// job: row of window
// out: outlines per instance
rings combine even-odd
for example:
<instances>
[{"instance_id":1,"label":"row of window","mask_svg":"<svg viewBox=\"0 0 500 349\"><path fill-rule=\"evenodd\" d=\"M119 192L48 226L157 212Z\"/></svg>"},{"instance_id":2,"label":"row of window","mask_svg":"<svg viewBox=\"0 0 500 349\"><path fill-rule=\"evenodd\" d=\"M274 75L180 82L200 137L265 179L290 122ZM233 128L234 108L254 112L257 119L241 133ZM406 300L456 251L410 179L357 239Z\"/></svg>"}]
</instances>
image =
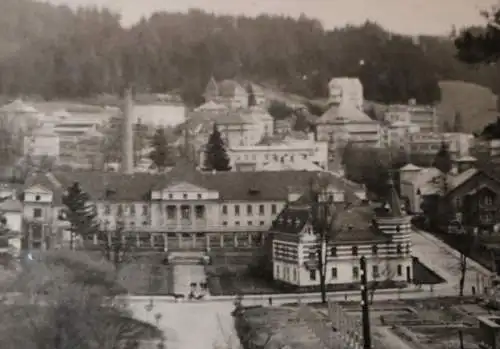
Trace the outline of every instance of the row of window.
<instances>
[{"instance_id":1,"label":"row of window","mask_svg":"<svg viewBox=\"0 0 500 349\"><path fill-rule=\"evenodd\" d=\"M276 162L280 161L285 158L288 158L289 163L290 162L294 162L295 156L299 157L300 155L303 160L307 160L308 156L311 156L315 154L311 150L310 154L300 154L290 155L286 153L282 155L274 154L272 155L268 154L264 154L264 157L265 161L269 161L271 159ZM249 154L245 154L242 156L238 156L237 155L236 160L251 160L256 161L257 159L257 154L247 155Z\"/></svg>"},{"instance_id":2,"label":"row of window","mask_svg":"<svg viewBox=\"0 0 500 349\"><path fill-rule=\"evenodd\" d=\"M359 256L359 247L357 246L352 246L351 249L351 255L354 256ZM330 252L330 256L333 257L338 257L338 248L334 246L335 247L331 247ZM379 251L379 246L377 245L372 245L371 247L371 251L373 255L378 255ZM399 243L396 247L396 250L397 254L403 254L403 245ZM411 245L407 244L404 246L405 252L406 254L410 253L410 246ZM313 259L316 258L316 254L314 251L309 253L309 259Z\"/></svg>"},{"instance_id":3,"label":"row of window","mask_svg":"<svg viewBox=\"0 0 500 349\"><path fill-rule=\"evenodd\" d=\"M235 226L241 226L241 225L240 221L236 221L234 222ZM253 226L253 221L247 221L247 226ZM259 221L259 225L262 226L266 225L265 224L265 221ZM223 221L222 224L223 226L227 226L228 224L228 222L227 221Z\"/></svg>"},{"instance_id":4,"label":"row of window","mask_svg":"<svg viewBox=\"0 0 500 349\"><path fill-rule=\"evenodd\" d=\"M391 275L381 275L382 273L378 265L372 265L372 279L376 279L380 277L391 277ZM360 276L360 268L357 266L352 266L352 280L358 280ZM338 270L336 267L332 267L330 277L334 280L338 279ZM317 270L310 270L310 281L316 281L317 275ZM400 277L403 273L402 265L397 265L396 272L396 276Z\"/></svg>"},{"instance_id":5,"label":"row of window","mask_svg":"<svg viewBox=\"0 0 500 349\"><path fill-rule=\"evenodd\" d=\"M254 213L254 205L249 204L247 205L246 206L246 215L251 217ZM258 215L262 216L266 214L265 206L264 204L260 204L259 206L258 204ZM234 205L234 215L236 216L240 216L241 211L240 209L240 205ZM277 214L277 205L272 203L271 208L271 214ZM222 209L222 214L227 216L228 212L228 206L223 204Z\"/></svg>"},{"instance_id":6,"label":"row of window","mask_svg":"<svg viewBox=\"0 0 500 349\"><path fill-rule=\"evenodd\" d=\"M128 213L131 217L136 215L136 205L134 204L130 204L132 205L128 205ZM117 216L121 216L123 215L125 211L127 206L119 204L118 206L117 204ZM144 216L148 216L149 214L149 205L144 204L146 205L142 205L142 210L141 214ZM111 206L112 205L105 205L104 208L104 215L110 215L112 211Z\"/></svg>"}]
</instances>

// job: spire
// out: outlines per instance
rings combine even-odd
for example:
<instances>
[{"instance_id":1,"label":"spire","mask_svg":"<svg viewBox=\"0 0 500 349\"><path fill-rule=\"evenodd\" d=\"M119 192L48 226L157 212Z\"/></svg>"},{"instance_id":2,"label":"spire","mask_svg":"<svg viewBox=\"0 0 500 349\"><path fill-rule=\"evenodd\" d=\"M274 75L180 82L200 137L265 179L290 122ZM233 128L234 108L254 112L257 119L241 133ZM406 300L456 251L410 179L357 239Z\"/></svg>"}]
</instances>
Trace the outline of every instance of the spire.
<instances>
[{"instance_id":1,"label":"spire","mask_svg":"<svg viewBox=\"0 0 500 349\"><path fill-rule=\"evenodd\" d=\"M404 214L401 208L401 204L399 196L396 190L392 176L389 176L388 183L387 181L388 187L388 197L387 199L389 213L391 217L402 217L405 215Z\"/></svg>"}]
</instances>

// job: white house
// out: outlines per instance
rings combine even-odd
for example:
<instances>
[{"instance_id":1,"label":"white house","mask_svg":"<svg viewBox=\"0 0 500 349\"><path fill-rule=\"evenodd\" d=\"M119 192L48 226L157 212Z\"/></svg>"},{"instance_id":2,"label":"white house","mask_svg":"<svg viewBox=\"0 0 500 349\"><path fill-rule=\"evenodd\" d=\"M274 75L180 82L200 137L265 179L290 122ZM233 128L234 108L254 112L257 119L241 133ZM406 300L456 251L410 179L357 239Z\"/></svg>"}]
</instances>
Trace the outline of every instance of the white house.
<instances>
[{"instance_id":1,"label":"white house","mask_svg":"<svg viewBox=\"0 0 500 349\"><path fill-rule=\"evenodd\" d=\"M298 287L310 287L319 286L320 280L318 269L318 248L322 249L323 262L326 263L326 281L328 285L338 285L347 286L360 282L360 258L364 255L367 259L369 281L379 280L384 281L389 280L403 284L411 282L413 278L410 233L411 235L411 218L402 211L400 203L394 188L389 200L390 204L387 209L374 212L367 206L353 204L347 209L341 209L349 199L338 191L329 188L338 213L335 228L329 233L330 237L328 242L319 240L313 229L313 218L311 214L311 204L306 199L290 203L278 216L271 228L273 235L273 277L277 281Z\"/></svg>"},{"instance_id":2,"label":"white house","mask_svg":"<svg viewBox=\"0 0 500 349\"><path fill-rule=\"evenodd\" d=\"M339 77L331 79L328 85L330 102L337 104L342 104L344 103L352 105L359 110L363 110L364 95L363 94L363 88L362 84L358 78Z\"/></svg>"}]
</instances>

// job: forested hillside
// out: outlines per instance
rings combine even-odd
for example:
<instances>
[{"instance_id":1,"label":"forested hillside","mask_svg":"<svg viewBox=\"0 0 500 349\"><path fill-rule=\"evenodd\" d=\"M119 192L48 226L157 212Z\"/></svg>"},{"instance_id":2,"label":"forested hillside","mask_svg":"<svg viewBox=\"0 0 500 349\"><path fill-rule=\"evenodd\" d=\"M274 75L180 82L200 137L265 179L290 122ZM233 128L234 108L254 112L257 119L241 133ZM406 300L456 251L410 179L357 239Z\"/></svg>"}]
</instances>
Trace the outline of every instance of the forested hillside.
<instances>
[{"instance_id":1,"label":"forested hillside","mask_svg":"<svg viewBox=\"0 0 500 349\"><path fill-rule=\"evenodd\" d=\"M49 98L58 97L83 97L102 92L118 93L127 82L133 82L138 89L156 92L179 91L188 102L197 100L210 76L220 79L227 78L240 78L273 85L284 90L313 98L325 97L327 81L333 76L359 76L364 84L366 99L384 103L404 102L413 97L422 104L440 100L439 80L463 80L480 84L498 91L495 79L499 74L498 68L491 66L472 68L456 61L453 41L449 38L421 37L418 43L411 38L388 33L375 23L369 23L356 27L352 26L327 32L318 21L304 17L297 19L264 15L256 18L217 16L194 10L186 14L172 13L158 13L128 29L120 27L119 16L108 11L89 8L76 11L26 0L3 0L0 15L0 93L9 95L36 94Z\"/></svg>"}]
</instances>

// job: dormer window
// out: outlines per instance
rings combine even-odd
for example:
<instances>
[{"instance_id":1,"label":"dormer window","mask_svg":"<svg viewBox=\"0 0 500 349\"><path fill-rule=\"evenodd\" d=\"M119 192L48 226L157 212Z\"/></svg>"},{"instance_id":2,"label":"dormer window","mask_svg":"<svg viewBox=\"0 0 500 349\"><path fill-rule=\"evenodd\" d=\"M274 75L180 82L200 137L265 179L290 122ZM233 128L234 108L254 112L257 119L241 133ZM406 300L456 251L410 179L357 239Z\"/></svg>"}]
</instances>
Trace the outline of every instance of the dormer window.
<instances>
[{"instance_id":1,"label":"dormer window","mask_svg":"<svg viewBox=\"0 0 500 349\"><path fill-rule=\"evenodd\" d=\"M35 197L35 201L40 201L41 200L41 196L40 195L36 195Z\"/></svg>"},{"instance_id":2,"label":"dormer window","mask_svg":"<svg viewBox=\"0 0 500 349\"><path fill-rule=\"evenodd\" d=\"M183 195L183 199L185 200L188 199L188 194L184 193Z\"/></svg>"}]
</instances>

